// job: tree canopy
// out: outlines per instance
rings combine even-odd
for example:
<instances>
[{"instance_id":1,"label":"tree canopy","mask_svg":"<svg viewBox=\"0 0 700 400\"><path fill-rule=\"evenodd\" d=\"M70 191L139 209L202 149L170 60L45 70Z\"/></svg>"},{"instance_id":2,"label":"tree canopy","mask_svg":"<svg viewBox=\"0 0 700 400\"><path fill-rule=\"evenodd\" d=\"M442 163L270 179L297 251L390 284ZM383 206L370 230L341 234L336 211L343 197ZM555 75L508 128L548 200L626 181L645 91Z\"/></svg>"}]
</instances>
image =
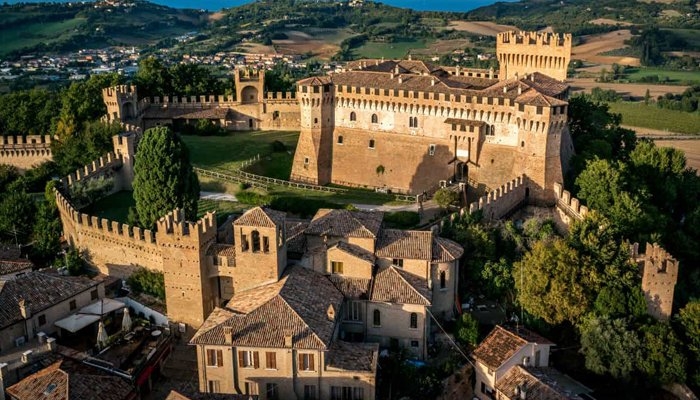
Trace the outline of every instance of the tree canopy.
<instances>
[{"instance_id":1,"label":"tree canopy","mask_svg":"<svg viewBox=\"0 0 700 400\"><path fill-rule=\"evenodd\" d=\"M178 136L165 127L147 129L140 143L134 167L135 176L133 182L134 196L139 224L144 228L153 229L157 220L176 208L184 209L185 217L190 220L194 220L197 215L197 204L199 197L199 183L191 165L189 159L188 149Z\"/></svg>"}]
</instances>

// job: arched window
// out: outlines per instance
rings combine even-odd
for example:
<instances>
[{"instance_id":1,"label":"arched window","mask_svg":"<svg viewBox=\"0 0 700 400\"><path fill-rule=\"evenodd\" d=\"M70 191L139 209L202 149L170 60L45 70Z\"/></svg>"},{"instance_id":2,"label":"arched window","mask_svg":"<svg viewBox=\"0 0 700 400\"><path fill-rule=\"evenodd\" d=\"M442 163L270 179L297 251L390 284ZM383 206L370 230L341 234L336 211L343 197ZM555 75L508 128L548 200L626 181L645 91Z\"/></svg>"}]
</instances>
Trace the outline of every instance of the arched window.
<instances>
[{"instance_id":1,"label":"arched window","mask_svg":"<svg viewBox=\"0 0 700 400\"><path fill-rule=\"evenodd\" d=\"M356 114L354 111L350 113L350 121L356 121Z\"/></svg>"},{"instance_id":2,"label":"arched window","mask_svg":"<svg viewBox=\"0 0 700 400\"><path fill-rule=\"evenodd\" d=\"M441 289L445 289L446 287L446 273L445 271L441 271L439 277L440 283L440 287Z\"/></svg>"},{"instance_id":3,"label":"arched window","mask_svg":"<svg viewBox=\"0 0 700 400\"><path fill-rule=\"evenodd\" d=\"M339 137L338 135L337 142L339 144L343 144L343 137L341 134Z\"/></svg>"},{"instance_id":4,"label":"arched window","mask_svg":"<svg viewBox=\"0 0 700 400\"><path fill-rule=\"evenodd\" d=\"M378 116L376 114L372 114L371 119L371 123L375 124L378 123Z\"/></svg>"},{"instance_id":5,"label":"arched window","mask_svg":"<svg viewBox=\"0 0 700 400\"><path fill-rule=\"evenodd\" d=\"M317 124L318 122L318 118L314 118L314 124Z\"/></svg>"},{"instance_id":6,"label":"arched window","mask_svg":"<svg viewBox=\"0 0 700 400\"><path fill-rule=\"evenodd\" d=\"M380 326L381 324L381 315L379 310L377 309L376 308L373 312L373 325L376 326Z\"/></svg>"},{"instance_id":7,"label":"arched window","mask_svg":"<svg viewBox=\"0 0 700 400\"><path fill-rule=\"evenodd\" d=\"M255 252L259 252L261 248L260 239L260 235L258 231L254 230L251 235L252 245L252 251Z\"/></svg>"},{"instance_id":8,"label":"arched window","mask_svg":"<svg viewBox=\"0 0 700 400\"><path fill-rule=\"evenodd\" d=\"M418 318L417 313L411 313L410 316L410 328L413 329L417 329L418 325Z\"/></svg>"}]
</instances>

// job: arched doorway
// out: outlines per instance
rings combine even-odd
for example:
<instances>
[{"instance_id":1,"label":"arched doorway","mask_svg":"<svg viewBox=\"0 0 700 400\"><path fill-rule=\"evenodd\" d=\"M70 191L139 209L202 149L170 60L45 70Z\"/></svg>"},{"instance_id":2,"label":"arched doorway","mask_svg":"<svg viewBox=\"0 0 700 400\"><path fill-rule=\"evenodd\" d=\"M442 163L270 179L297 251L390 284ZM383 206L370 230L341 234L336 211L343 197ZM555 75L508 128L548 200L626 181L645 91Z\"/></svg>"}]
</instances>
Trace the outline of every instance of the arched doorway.
<instances>
[{"instance_id":1,"label":"arched doorway","mask_svg":"<svg viewBox=\"0 0 700 400\"><path fill-rule=\"evenodd\" d=\"M241 94L241 103L256 103L258 100L258 89L255 87L251 86L247 86L242 89Z\"/></svg>"}]
</instances>

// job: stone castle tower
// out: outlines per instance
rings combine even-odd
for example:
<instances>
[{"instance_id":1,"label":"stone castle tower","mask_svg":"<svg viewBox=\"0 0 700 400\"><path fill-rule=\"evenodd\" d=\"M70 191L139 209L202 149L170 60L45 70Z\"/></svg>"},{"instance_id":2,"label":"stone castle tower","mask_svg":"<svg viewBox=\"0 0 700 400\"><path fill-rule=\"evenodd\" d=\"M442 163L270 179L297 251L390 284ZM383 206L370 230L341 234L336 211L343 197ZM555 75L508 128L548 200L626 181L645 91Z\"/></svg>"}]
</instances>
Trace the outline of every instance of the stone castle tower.
<instances>
[{"instance_id":1,"label":"stone castle tower","mask_svg":"<svg viewBox=\"0 0 700 400\"><path fill-rule=\"evenodd\" d=\"M300 135L295 153L291 180L323 185L331 182L333 136L333 131L335 120L333 98L334 86L323 77L318 77L310 80L305 84L299 86L297 96L301 110L301 118Z\"/></svg>"},{"instance_id":2,"label":"stone castle tower","mask_svg":"<svg viewBox=\"0 0 700 400\"><path fill-rule=\"evenodd\" d=\"M187 323L192 326L200 326L216 305L216 293L213 288L209 274L206 251L210 245L216 241L217 231L214 213L208 213L200 220L196 222L185 222L183 210L179 210L167 214L157 222L156 240L161 250L162 257L168 315L170 319Z\"/></svg>"},{"instance_id":3,"label":"stone castle tower","mask_svg":"<svg viewBox=\"0 0 700 400\"><path fill-rule=\"evenodd\" d=\"M138 106L138 96L136 86L130 85L118 85L120 86L110 87L103 89L103 98L107 108L107 122L131 122L138 118L139 113Z\"/></svg>"},{"instance_id":4,"label":"stone castle tower","mask_svg":"<svg viewBox=\"0 0 700 400\"><path fill-rule=\"evenodd\" d=\"M572 34L555 34L543 32L521 32L509 31L497 34L497 56L500 66L499 79L507 79L537 72L544 74L561 81L565 81L571 55L572 41Z\"/></svg>"},{"instance_id":5,"label":"stone castle tower","mask_svg":"<svg viewBox=\"0 0 700 400\"><path fill-rule=\"evenodd\" d=\"M264 94L264 90L265 72L257 69L243 68L237 68L234 75L234 79L236 91L236 101L243 104L254 104L263 102Z\"/></svg>"},{"instance_id":6,"label":"stone castle tower","mask_svg":"<svg viewBox=\"0 0 700 400\"><path fill-rule=\"evenodd\" d=\"M642 287L647 305L648 313L655 318L659 320L668 320L672 313L674 291L678 275L679 262L672 256L657 244L651 244L647 243L645 253L637 257L635 257L642 270Z\"/></svg>"}]
</instances>

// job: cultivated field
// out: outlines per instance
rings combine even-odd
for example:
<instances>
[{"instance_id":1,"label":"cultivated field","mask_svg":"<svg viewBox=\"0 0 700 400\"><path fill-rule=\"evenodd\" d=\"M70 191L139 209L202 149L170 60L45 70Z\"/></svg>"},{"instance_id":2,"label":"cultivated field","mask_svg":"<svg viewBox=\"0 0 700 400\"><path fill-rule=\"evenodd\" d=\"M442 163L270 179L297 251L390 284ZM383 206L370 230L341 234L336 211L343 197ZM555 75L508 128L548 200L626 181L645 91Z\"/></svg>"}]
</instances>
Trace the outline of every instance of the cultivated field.
<instances>
[{"instance_id":1,"label":"cultivated field","mask_svg":"<svg viewBox=\"0 0 700 400\"><path fill-rule=\"evenodd\" d=\"M640 62L638 58L622 56L604 56L599 54L614 50L629 47L623 43L632 37L630 30L624 29L603 34L587 35L582 37L582 44L572 48L572 59L577 59L588 63L609 65L616 63L621 65L638 66Z\"/></svg>"},{"instance_id":2,"label":"cultivated field","mask_svg":"<svg viewBox=\"0 0 700 400\"><path fill-rule=\"evenodd\" d=\"M644 103L622 102L609 103L611 112L622 114L622 124L634 127L642 127L671 133L692 134L700 134L700 114L658 108L656 105L645 105Z\"/></svg>"},{"instance_id":3,"label":"cultivated field","mask_svg":"<svg viewBox=\"0 0 700 400\"><path fill-rule=\"evenodd\" d=\"M353 51L356 56L362 58L381 58L398 59L403 58L407 55L409 51L417 49L426 49L427 43L423 40L412 40L410 41L388 42L368 42Z\"/></svg>"},{"instance_id":4,"label":"cultivated field","mask_svg":"<svg viewBox=\"0 0 700 400\"><path fill-rule=\"evenodd\" d=\"M513 30L520 30L517 27L509 25L502 25L487 21L450 21L450 22L446 29L453 29L459 31L464 31L487 36L495 36L501 32Z\"/></svg>"},{"instance_id":5,"label":"cultivated field","mask_svg":"<svg viewBox=\"0 0 700 400\"><path fill-rule=\"evenodd\" d=\"M589 23L596 25L612 25L629 26L633 25L632 23L628 22L610 19L604 18L600 18L593 20L589 21Z\"/></svg>"},{"instance_id":6,"label":"cultivated field","mask_svg":"<svg viewBox=\"0 0 700 400\"><path fill-rule=\"evenodd\" d=\"M312 29L307 32L292 30L284 32L288 38L283 40L274 40L273 43L275 48L278 53L289 54L305 54L309 53L320 59L327 60L337 53L340 48L339 44L345 39L354 35L351 31L343 29Z\"/></svg>"},{"instance_id":7,"label":"cultivated field","mask_svg":"<svg viewBox=\"0 0 700 400\"><path fill-rule=\"evenodd\" d=\"M681 93L687 89L687 86L677 85L632 84L620 83L606 83L596 82L594 78L574 78L567 81L570 85L573 93L581 92L590 93L592 88L599 87L605 89L613 89L623 97L644 98L647 88L650 92L650 96L654 98L661 96L667 93Z\"/></svg>"},{"instance_id":8,"label":"cultivated field","mask_svg":"<svg viewBox=\"0 0 700 400\"><path fill-rule=\"evenodd\" d=\"M433 42L429 44L426 48L420 49L413 49L411 54L434 55L438 55L449 54L456 50L463 50L472 47L472 42L468 39L456 39L444 40L440 39Z\"/></svg>"},{"instance_id":9,"label":"cultivated field","mask_svg":"<svg viewBox=\"0 0 700 400\"><path fill-rule=\"evenodd\" d=\"M655 140L655 145L662 147L672 147L684 151L688 166L700 171L700 140Z\"/></svg>"}]
</instances>

